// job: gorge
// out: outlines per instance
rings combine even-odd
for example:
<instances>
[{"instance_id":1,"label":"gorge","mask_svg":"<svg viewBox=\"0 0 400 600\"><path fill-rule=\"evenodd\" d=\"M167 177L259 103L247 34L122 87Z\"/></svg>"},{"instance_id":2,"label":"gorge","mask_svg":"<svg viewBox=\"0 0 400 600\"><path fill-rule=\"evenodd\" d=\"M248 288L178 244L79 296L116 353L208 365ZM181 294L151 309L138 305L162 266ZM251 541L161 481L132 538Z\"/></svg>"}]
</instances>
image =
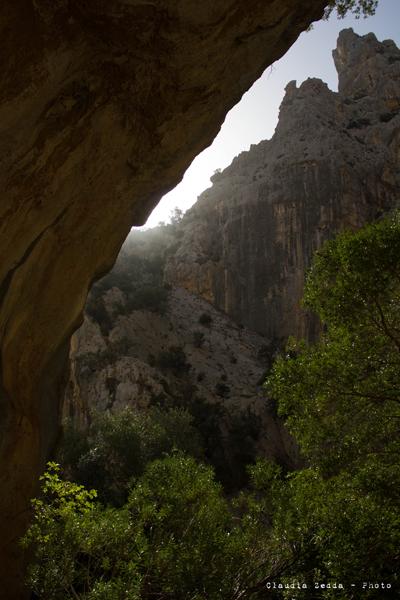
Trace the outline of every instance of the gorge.
<instances>
[{"instance_id":1,"label":"gorge","mask_svg":"<svg viewBox=\"0 0 400 600\"><path fill-rule=\"evenodd\" d=\"M72 376L67 390L65 411L78 421L87 420L91 411L120 410L129 405L143 410L152 405L174 403L186 408L204 403L210 413L218 408L227 413L217 423L226 464L231 464L229 473L222 474L233 486L241 468L257 455L266 456L291 469L298 462L297 450L276 415L274 403L266 399L262 384L277 352L282 350L289 336L316 339L320 326L316 318L300 307L305 277L315 251L342 230L354 230L399 206L400 173L398 168L400 120L400 51L392 41L378 42L374 34L359 36L351 30L342 30L333 54L339 77L339 92L332 92L321 80L306 80L298 89L294 81L288 84L275 135L238 156L228 168L213 176L213 185L201 195L195 205L173 224L130 234L113 271L93 287L87 306L85 323L73 337L71 353ZM242 428L242 442L235 448L231 438L239 422Z\"/></svg>"},{"instance_id":2,"label":"gorge","mask_svg":"<svg viewBox=\"0 0 400 600\"><path fill-rule=\"evenodd\" d=\"M1 54L7 58L1 75L0 120L2 125L0 175L4 187L0 215L1 270L0 275L0 486L0 596L10 600L28 597L23 587L24 565L18 541L30 520L30 500L38 491L38 477L57 442L63 393L67 378L69 339L81 323L88 290L112 265L132 225L141 225L161 196L179 181L189 163L215 136L226 114L266 67L282 56L304 29L321 16L327 1L276 0L243 2L149 2L118 0L78 3L67 0L17 0L0 8ZM101 409L125 404L126 398L140 395L146 402L157 396L185 392L178 376L155 377L154 362L170 361L171 352L206 402L254 410L270 433L269 440L252 438L251 417L245 434L250 454L259 443L266 454L289 466L296 462L296 450L275 415L275 406L265 406L261 384L267 366L290 333L314 337L319 326L298 308L304 275L314 249L339 229L358 226L397 205L399 143L399 52L392 42L379 43L371 36L363 38L344 32L335 59L342 79L338 95L316 80L288 87L276 136L237 158L227 170L214 176L214 184L176 227L177 236L163 268L168 317L138 310L137 299L113 289L98 294L103 317L119 315L115 324L86 317L84 327L73 340L73 363L68 400L71 411L84 416L86 392L98 394ZM89 364L79 364L79 354L103 354L101 369ZM120 354L117 362L109 351L113 343ZM183 346L190 358L185 363L178 349ZM92 340L85 346L85 327ZM144 341L134 338L141 327Z\"/></svg>"}]
</instances>

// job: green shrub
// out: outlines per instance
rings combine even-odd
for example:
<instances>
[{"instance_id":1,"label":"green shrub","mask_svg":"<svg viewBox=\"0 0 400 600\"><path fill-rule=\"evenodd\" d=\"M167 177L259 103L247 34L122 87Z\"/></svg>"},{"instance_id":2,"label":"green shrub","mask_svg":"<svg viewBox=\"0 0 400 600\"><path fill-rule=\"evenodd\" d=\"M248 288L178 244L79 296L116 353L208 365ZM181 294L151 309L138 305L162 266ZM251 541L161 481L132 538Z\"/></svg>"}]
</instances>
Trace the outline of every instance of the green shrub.
<instances>
[{"instance_id":1,"label":"green shrub","mask_svg":"<svg viewBox=\"0 0 400 600\"><path fill-rule=\"evenodd\" d=\"M43 476L42 497L33 501L34 519L23 541L23 546L30 551L31 561L28 571L28 583L40 600L173 600L186 600L197 599L228 600L240 594L239 598L258 598L252 591L271 569L252 517L239 525L220 487L214 480L212 469L178 453L173 456L151 463L131 491L127 505L119 509L105 508L95 502L95 493L60 479L57 466L50 463L48 472Z\"/></svg>"},{"instance_id":2,"label":"green shrub","mask_svg":"<svg viewBox=\"0 0 400 600\"><path fill-rule=\"evenodd\" d=\"M98 323L100 329L103 336L107 337L109 333L113 327L113 323L111 318L106 308L103 297L96 294L90 294L86 306L86 311L91 319Z\"/></svg>"},{"instance_id":3,"label":"green shrub","mask_svg":"<svg viewBox=\"0 0 400 600\"><path fill-rule=\"evenodd\" d=\"M209 327L212 324L213 320L210 314L208 313L202 313L199 318L198 321L201 325Z\"/></svg>"},{"instance_id":4,"label":"green shrub","mask_svg":"<svg viewBox=\"0 0 400 600\"><path fill-rule=\"evenodd\" d=\"M203 347L202 346L205 340L205 336L203 332L198 330L194 330L196 331L193 331L193 345L197 348Z\"/></svg>"},{"instance_id":5,"label":"green shrub","mask_svg":"<svg viewBox=\"0 0 400 600\"><path fill-rule=\"evenodd\" d=\"M126 315L135 310L147 310L158 313L163 314L165 313L167 306L168 292L163 285L152 285L148 284L141 287L137 287L129 293L126 305Z\"/></svg>"},{"instance_id":6,"label":"green shrub","mask_svg":"<svg viewBox=\"0 0 400 600\"><path fill-rule=\"evenodd\" d=\"M182 347L180 346L171 346L166 350L160 351L156 359L156 365L163 369L170 369L176 373L183 373L189 370L190 366L187 362L186 356Z\"/></svg>"},{"instance_id":7,"label":"green shrub","mask_svg":"<svg viewBox=\"0 0 400 600\"><path fill-rule=\"evenodd\" d=\"M215 386L215 393L219 396L223 398L225 398L229 397L230 391L230 387L224 383L222 382L218 382Z\"/></svg>"},{"instance_id":8,"label":"green shrub","mask_svg":"<svg viewBox=\"0 0 400 600\"><path fill-rule=\"evenodd\" d=\"M127 600L140 600L140 574L134 563L140 538L136 536L127 509L106 509L95 503L96 493L70 482L60 480L58 464L50 463L47 471L42 478L42 495L33 501L34 520L22 541L23 547L30 551L31 562L28 569L27 584L40 600L119 600L123 598Z\"/></svg>"},{"instance_id":9,"label":"green shrub","mask_svg":"<svg viewBox=\"0 0 400 600\"><path fill-rule=\"evenodd\" d=\"M176 448L199 458L203 453L201 437L193 425L193 418L186 410L177 408L164 410L154 407L145 412L140 412L129 409L116 413L95 414L88 431L75 429L71 423L67 423L64 429L64 438L58 453L58 457L69 477L88 487L94 487L98 490L99 498L104 502L119 506L125 502L130 484L134 479L142 474L148 462L162 456Z\"/></svg>"}]
</instances>

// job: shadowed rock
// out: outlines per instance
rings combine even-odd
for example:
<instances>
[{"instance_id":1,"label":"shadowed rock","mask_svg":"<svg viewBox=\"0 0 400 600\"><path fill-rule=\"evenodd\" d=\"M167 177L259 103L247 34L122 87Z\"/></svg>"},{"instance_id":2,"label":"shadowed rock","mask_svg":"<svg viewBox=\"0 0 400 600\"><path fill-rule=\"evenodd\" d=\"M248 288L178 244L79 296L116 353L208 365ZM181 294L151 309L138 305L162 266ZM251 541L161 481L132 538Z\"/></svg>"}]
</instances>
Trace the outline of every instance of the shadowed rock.
<instances>
[{"instance_id":1,"label":"shadowed rock","mask_svg":"<svg viewBox=\"0 0 400 600\"><path fill-rule=\"evenodd\" d=\"M320 18L325 0L176 1L102 0L16 0L2 3L0 11L0 50L2 61L0 96L0 176L2 191L0 214L0 334L1 356L0 399L1 414L0 489L1 540L0 563L1 596L10 600L21 597L22 574L17 542L29 518L29 498L35 493L38 475L56 438L61 381L68 339L81 320L81 312L90 282L111 266L131 225L141 223L160 197L178 182L193 158L213 140L226 114L264 69L283 54L313 19Z\"/></svg>"}]
</instances>

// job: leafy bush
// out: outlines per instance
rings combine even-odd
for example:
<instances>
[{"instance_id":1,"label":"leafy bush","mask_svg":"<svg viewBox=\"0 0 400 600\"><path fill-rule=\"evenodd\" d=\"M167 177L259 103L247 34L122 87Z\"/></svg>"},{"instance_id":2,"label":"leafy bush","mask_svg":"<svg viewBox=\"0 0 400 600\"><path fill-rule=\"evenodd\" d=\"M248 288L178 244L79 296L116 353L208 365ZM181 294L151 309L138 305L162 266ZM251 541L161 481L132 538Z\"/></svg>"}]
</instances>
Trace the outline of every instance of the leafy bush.
<instances>
[{"instance_id":1,"label":"leafy bush","mask_svg":"<svg viewBox=\"0 0 400 600\"><path fill-rule=\"evenodd\" d=\"M198 321L201 325L209 327L212 324L213 320L210 314L208 313L202 313L199 318Z\"/></svg>"},{"instance_id":2,"label":"leafy bush","mask_svg":"<svg viewBox=\"0 0 400 600\"><path fill-rule=\"evenodd\" d=\"M112 320L106 308L103 297L96 293L90 293L86 306L86 311L91 319L98 323L101 332L103 336L107 337L113 326Z\"/></svg>"},{"instance_id":3,"label":"leafy bush","mask_svg":"<svg viewBox=\"0 0 400 600\"><path fill-rule=\"evenodd\" d=\"M194 330L196 331L193 331L193 345L197 348L203 347L202 346L205 340L205 336L203 332L198 330Z\"/></svg>"},{"instance_id":4,"label":"leafy bush","mask_svg":"<svg viewBox=\"0 0 400 600\"><path fill-rule=\"evenodd\" d=\"M60 479L57 465L51 464L43 479L42 496L33 502L34 520L23 541L23 546L31 551L32 557L28 578L29 585L41 600L150 600L156 598L163 600L184 600L208 598L218 600L234 598L258 598L251 592L255 582L270 568L252 519L238 524L220 487L214 480L212 470L179 453L173 456L151 463L131 491L127 505L119 509L106 508L94 503L95 493Z\"/></svg>"},{"instance_id":5,"label":"leafy bush","mask_svg":"<svg viewBox=\"0 0 400 600\"><path fill-rule=\"evenodd\" d=\"M57 458L63 465L68 476L87 487L94 487L98 490L99 498L104 502L119 506L125 502L131 482L143 473L147 463L170 452L175 448L185 451L193 456L200 457L203 453L200 436L193 425L193 419L187 411L177 408L164 410L154 407L145 413L126 409L118 413L95 414L88 431L76 430L71 424L67 424L64 430L64 439Z\"/></svg>"},{"instance_id":6,"label":"leafy bush","mask_svg":"<svg viewBox=\"0 0 400 600\"><path fill-rule=\"evenodd\" d=\"M225 398L229 397L230 391L230 387L224 383L222 382L218 382L215 386L215 391L217 395L223 398Z\"/></svg>"},{"instance_id":7,"label":"leafy bush","mask_svg":"<svg viewBox=\"0 0 400 600\"><path fill-rule=\"evenodd\" d=\"M213 474L211 469L183 456L178 455L170 458L152 463L142 479L133 491L129 499L129 507L133 520L142 526L147 533L146 575L149 586L160 593L170 591L174 598L225 598L232 589L233 572L232 568L235 563L235 545L231 544L230 535L233 523L226 500L222 497L221 488L213 479Z\"/></svg>"},{"instance_id":8,"label":"leafy bush","mask_svg":"<svg viewBox=\"0 0 400 600\"><path fill-rule=\"evenodd\" d=\"M187 362L186 356L182 347L180 346L170 346L168 350L160 351L156 359L156 365L163 369L171 369L176 373L180 373L185 372L190 369L190 366Z\"/></svg>"},{"instance_id":9,"label":"leafy bush","mask_svg":"<svg viewBox=\"0 0 400 600\"><path fill-rule=\"evenodd\" d=\"M163 285L154 285L146 284L141 287L136 285L135 289L129 292L126 307L126 314L128 314L134 310L144 309L161 314L164 314L167 306L168 292Z\"/></svg>"},{"instance_id":10,"label":"leafy bush","mask_svg":"<svg viewBox=\"0 0 400 600\"><path fill-rule=\"evenodd\" d=\"M50 462L48 471L42 478L42 494L40 498L33 501L34 521L22 541L22 545L34 555L28 571L28 584L39 599L46 600L78 599L93 600L140 600L140 575L135 564L139 538L135 537L133 525L126 509L107 509L95 503L95 492L86 490L81 486L60 479L58 465Z\"/></svg>"}]
</instances>

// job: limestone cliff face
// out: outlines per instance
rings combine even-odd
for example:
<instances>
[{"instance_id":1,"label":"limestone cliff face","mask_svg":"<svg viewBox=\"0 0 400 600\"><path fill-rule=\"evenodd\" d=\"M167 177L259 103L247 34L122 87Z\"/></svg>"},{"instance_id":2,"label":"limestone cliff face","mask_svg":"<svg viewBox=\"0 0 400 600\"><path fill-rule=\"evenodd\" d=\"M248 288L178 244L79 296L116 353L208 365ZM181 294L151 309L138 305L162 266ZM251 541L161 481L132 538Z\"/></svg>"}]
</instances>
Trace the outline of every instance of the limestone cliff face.
<instances>
[{"instance_id":1,"label":"limestone cliff face","mask_svg":"<svg viewBox=\"0 0 400 600\"><path fill-rule=\"evenodd\" d=\"M378 42L373 34L359 38L352 30L343 30L339 36L337 49L333 53L339 76L339 93L332 92L321 80L309 79L297 88L295 81L288 84L280 112L279 123L272 140L262 142L236 158L229 167L212 178L213 186L204 192L182 222L182 242L167 266L167 280L200 295L228 314L235 320L279 343L289 335L314 336L317 323L300 309L305 273L314 251L338 230L357 227L400 203L400 51L392 41Z\"/></svg>"},{"instance_id":2,"label":"limestone cliff face","mask_svg":"<svg viewBox=\"0 0 400 600\"><path fill-rule=\"evenodd\" d=\"M150 2L138 0L92 0L88 3L68 0L16 0L2 3L0 11L0 53L2 60L0 95L0 177L2 192L0 215L0 337L1 359L0 394L1 432L0 464L1 594L8 600L21 597L22 575L18 566L16 541L24 529L29 513L29 498L36 492L36 482L57 433L59 395L57 387L64 364L69 336L80 321L87 290L92 280L111 266L132 223L141 223L162 194L177 183L195 155L212 141L229 109L268 65L279 58L313 19L320 18L326 0L224 0L219 2L186 0Z\"/></svg>"}]
</instances>

